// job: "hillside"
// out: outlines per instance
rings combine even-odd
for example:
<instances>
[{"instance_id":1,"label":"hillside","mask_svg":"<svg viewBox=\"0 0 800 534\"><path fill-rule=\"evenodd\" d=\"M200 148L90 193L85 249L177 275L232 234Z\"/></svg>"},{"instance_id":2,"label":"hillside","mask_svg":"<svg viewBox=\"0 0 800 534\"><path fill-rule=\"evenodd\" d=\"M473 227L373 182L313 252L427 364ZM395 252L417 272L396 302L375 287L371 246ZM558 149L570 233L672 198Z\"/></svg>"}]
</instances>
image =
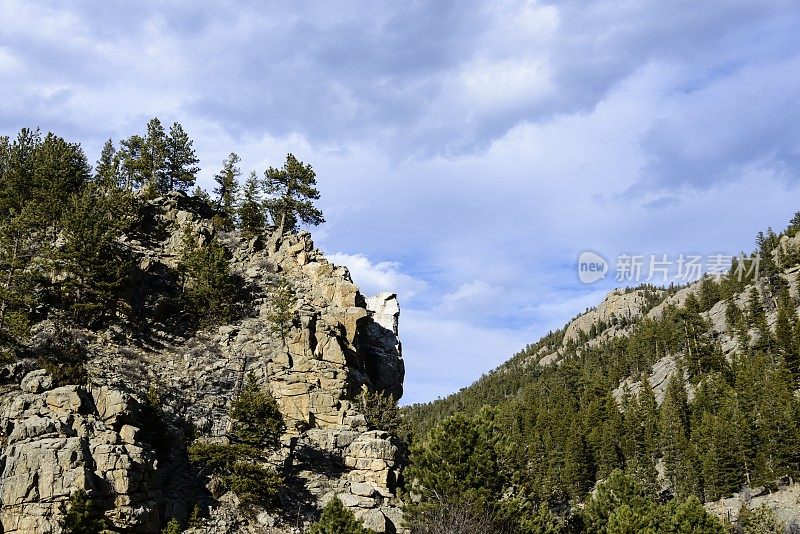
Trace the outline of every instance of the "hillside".
<instances>
[{"instance_id":1,"label":"hillside","mask_svg":"<svg viewBox=\"0 0 800 534\"><path fill-rule=\"evenodd\" d=\"M502 506L512 495L535 509L543 503L554 513L561 529L593 531L581 504L591 508L596 484L620 471L650 499L679 502L696 497L725 522L737 519L740 504L751 500L724 498L775 490L796 479L800 471L798 380L800 376L800 333L798 276L800 272L800 215L782 232L759 233L756 250L744 262L760 256L758 273L739 278L736 258L728 274L718 279L707 276L685 287L642 286L611 291L602 303L529 346L467 388L435 402L407 407L404 413L415 446L411 458L413 469L436 442L438 432L464 417L493 443L492 462L502 478L488 485L503 496L493 507ZM789 498L768 501L785 525L800 524L800 508ZM632 521L652 522L651 511Z\"/></svg>"},{"instance_id":2,"label":"hillside","mask_svg":"<svg viewBox=\"0 0 800 534\"><path fill-rule=\"evenodd\" d=\"M375 416L375 405L391 409L403 392L404 367L397 335L399 307L392 293L365 298L353 283L346 268L333 265L314 247L310 234L296 230L302 211L264 213L264 204L237 199L235 212L198 189L193 196L183 191L194 181L190 143L178 182L166 166L158 167L132 152L106 150L93 174L79 145L24 129L15 140L0 138L0 426L0 531L8 533L112 532L157 533L168 527L193 532L299 532L318 518L322 506L336 497L372 530L393 533L401 523L396 492L404 462L402 444L381 424L391 419ZM290 158L281 172L303 174L307 192L313 183L312 169ZM228 186L239 170L226 164Z\"/></svg>"}]
</instances>

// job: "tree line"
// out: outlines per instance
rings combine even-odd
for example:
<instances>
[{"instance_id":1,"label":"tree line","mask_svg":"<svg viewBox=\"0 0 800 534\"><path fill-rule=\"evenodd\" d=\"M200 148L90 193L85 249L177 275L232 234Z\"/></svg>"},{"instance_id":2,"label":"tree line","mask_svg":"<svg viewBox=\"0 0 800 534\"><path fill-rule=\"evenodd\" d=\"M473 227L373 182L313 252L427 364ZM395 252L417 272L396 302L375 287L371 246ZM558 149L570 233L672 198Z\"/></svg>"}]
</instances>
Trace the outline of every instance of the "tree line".
<instances>
[{"instance_id":1,"label":"tree line","mask_svg":"<svg viewBox=\"0 0 800 534\"><path fill-rule=\"evenodd\" d=\"M197 315L204 322L230 319L230 307L235 304L235 280L231 275L227 251L217 236L207 243L197 244L186 238L175 278L181 282L175 295L136 295L135 286L144 276L124 239L142 232L141 225L147 201L171 191L187 192L196 182L199 169L193 142L177 121L166 131L158 117L149 121L144 134L133 135L115 145L111 139L106 142L93 170L79 144L70 142L52 133L42 135L38 130L22 129L15 138L0 135L0 356L11 357L20 351L32 324L48 317L98 329L116 317L142 318L152 300L169 305L158 313L168 315L176 309ZM271 224L281 233L296 231L300 224L319 224L325 221L315 202L319 197L314 169L290 154L281 168L269 167L259 179L254 171L242 187L239 183L239 157L232 153L215 178L214 198L198 187L193 194L215 214L213 221L219 231L237 229L248 238L266 231ZM161 282L157 287L169 293L171 289Z\"/></svg>"}]
</instances>

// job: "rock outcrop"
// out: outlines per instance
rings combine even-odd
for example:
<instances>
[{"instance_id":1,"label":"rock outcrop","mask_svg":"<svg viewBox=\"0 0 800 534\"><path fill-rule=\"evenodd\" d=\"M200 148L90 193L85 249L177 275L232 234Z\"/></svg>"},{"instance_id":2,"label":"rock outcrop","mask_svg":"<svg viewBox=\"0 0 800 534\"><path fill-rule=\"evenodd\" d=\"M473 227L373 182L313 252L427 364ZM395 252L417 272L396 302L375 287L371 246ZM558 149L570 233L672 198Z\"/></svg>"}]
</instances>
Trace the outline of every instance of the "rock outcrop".
<instances>
[{"instance_id":1,"label":"rock outcrop","mask_svg":"<svg viewBox=\"0 0 800 534\"><path fill-rule=\"evenodd\" d=\"M0 411L0 427L5 438L2 455L3 469L0 478L0 519L4 532L35 533L59 532L58 523L70 494L77 490L85 490L93 495L108 512L106 516L113 528L139 532L156 532L159 526L158 493L156 481L156 457L151 443L146 441L141 407L135 399L120 392L103 387L89 389L81 386L52 387L52 378L43 371L33 371L22 380L22 392L8 392L3 396Z\"/></svg>"},{"instance_id":2,"label":"rock outcrop","mask_svg":"<svg viewBox=\"0 0 800 534\"><path fill-rule=\"evenodd\" d=\"M249 240L216 230L209 214L192 198L176 193L146 203L139 233L123 239L139 267L141 299L150 306L167 274L176 269L185 231L202 244L216 238L228 252L233 273L246 291L245 312L234 322L213 328L185 332L168 317L149 317L145 328L116 324L101 332L80 332L88 340L90 385L56 387L53 378L41 369L19 378L18 368L0 371L5 384L0 403L0 428L4 440L0 461L0 520L3 532L61 532L57 521L70 494L84 488L102 507L108 522L121 532L157 533L171 516L185 520L195 503L207 510L203 532L288 532L314 518L317 509L335 494L376 532L396 532L402 520L394 497L403 466L403 447L393 435L369 427L355 400L362 388L401 396L404 370L398 333L399 304L392 293L364 299L345 267L331 265L314 246L309 234L267 235ZM238 513L235 495L215 495L187 462L186 449L192 431L204 440L225 441L230 429L229 408L247 374L252 374L275 397L288 428L274 459L288 481L283 509L255 514ZM285 336L275 335L270 319L271 291L278 280L287 280L295 292L294 319ZM33 329L47 330L46 321Z\"/></svg>"}]
</instances>

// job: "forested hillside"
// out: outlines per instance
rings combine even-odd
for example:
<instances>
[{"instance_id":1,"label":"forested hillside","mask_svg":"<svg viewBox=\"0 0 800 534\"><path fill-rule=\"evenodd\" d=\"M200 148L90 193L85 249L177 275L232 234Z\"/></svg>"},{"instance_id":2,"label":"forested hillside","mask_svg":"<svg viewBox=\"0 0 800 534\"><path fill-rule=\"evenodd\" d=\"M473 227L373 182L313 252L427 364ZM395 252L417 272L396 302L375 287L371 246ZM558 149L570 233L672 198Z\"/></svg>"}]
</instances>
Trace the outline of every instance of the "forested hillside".
<instances>
[{"instance_id":1,"label":"forested hillside","mask_svg":"<svg viewBox=\"0 0 800 534\"><path fill-rule=\"evenodd\" d=\"M471 386L437 402L407 407L404 412L413 447L407 488L421 500L411 511L421 522L445 509L464 508L467 516L494 521L495 528L524 532L588 531L601 532L718 532L723 524L706 516L700 503L759 487L774 489L800 474L800 407L797 390L800 373L800 332L798 278L800 258L800 213L783 232L759 233L753 254L741 256L721 278L706 277L686 287L640 287L612 292L605 302L636 301L628 312L593 321L587 330L575 328L588 322L581 318L529 346ZM752 514L741 514L737 528L746 528ZM591 493L598 482L602 482L600 491Z\"/></svg>"}]
</instances>

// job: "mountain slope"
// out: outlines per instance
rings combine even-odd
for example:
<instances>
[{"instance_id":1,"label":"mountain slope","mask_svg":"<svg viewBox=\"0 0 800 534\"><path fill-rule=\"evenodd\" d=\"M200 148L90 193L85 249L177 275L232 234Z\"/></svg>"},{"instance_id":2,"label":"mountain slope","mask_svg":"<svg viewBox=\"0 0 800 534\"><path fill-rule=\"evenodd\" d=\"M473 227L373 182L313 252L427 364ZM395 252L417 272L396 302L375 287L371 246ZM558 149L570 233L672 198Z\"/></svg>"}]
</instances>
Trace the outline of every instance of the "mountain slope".
<instances>
[{"instance_id":1,"label":"mountain slope","mask_svg":"<svg viewBox=\"0 0 800 534\"><path fill-rule=\"evenodd\" d=\"M431 431L460 413L485 426L487 405L493 422L485 430L497 440L496 454L503 473L505 501L511 495L535 507L542 503L562 512L567 522L581 515L575 505L587 499L594 485L620 469L663 498L695 496L709 502L749 487L778 485L783 477L796 477L800 471L798 433L800 422L797 383L800 373L800 335L798 277L800 270L800 226L797 217L783 234L759 234L756 253L760 256L760 275L738 280L736 261L727 276L719 280L706 277L686 287L661 288L649 286L612 291L599 306L580 315L559 331L549 334L470 386L440 401L405 408L405 416L417 448L411 463L423 456ZM800 521L800 508L782 514Z\"/></svg>"}]
</instances>

